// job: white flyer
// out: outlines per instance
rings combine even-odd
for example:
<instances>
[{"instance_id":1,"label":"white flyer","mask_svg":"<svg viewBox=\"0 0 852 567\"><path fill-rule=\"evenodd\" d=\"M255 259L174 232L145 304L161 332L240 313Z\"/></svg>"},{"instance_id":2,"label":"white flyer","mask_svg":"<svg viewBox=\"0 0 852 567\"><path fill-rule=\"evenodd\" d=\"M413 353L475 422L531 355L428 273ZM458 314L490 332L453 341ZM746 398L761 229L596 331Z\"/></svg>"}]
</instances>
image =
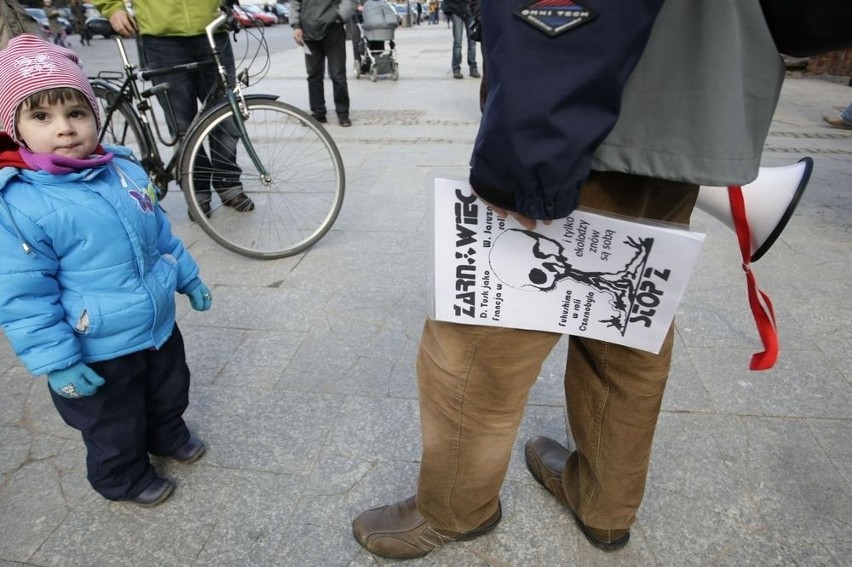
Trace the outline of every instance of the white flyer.
<instances>
[{"instance_id":1,"label":"white flyer","mask_svg":"<svg viewBox=\"0 0 852 567\"><path fill-rule=\"evenodd\" d=\"M539 221L535 230L527 230L510 217L504 220L474 195L467 181L436 178L434 185L432 272L432 317L441 321L547 331L589 337L658 353L699 256L705 236L677 226L651 221L644 222L580 209L547 225Z\"/></svg>"}]
</instances>

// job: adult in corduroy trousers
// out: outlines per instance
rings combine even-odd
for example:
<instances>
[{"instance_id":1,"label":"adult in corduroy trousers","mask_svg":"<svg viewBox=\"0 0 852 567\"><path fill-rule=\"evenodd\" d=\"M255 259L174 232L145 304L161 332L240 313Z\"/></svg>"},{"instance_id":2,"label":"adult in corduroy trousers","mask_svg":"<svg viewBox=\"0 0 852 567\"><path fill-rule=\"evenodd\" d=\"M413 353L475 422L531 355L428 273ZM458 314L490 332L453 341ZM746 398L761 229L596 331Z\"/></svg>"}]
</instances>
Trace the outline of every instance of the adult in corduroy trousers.
<instances>
[{"instance_id":1,"label":"adult in corduroy trousers","mask_svg":"<svg viewBox=\"0 0 852 567\"><path fill-rule=\"evenodd\" d=\"M599 0L591 10L577 6L574 13L527 10L527 1L482 2L482 43L488 70L488 94L471 161L470 183L477 194L503 215L512 215L527 229L544 220L563 218L579 205L609 213L688 224L700 185L741 185L754 181L784 75L784 65L771 38L758 1L724 0L715 3L646 1L630 3ZM529 392L545 360L562 335L544 332L426 321L416 362L423 450L416 494L392 504L361 512L352 523L356 541L375 555L399 559L423 556L450 542L475 538L496 529L502 517L500 493ZM624 548L644 495L653 438L671 362L674 329L670 330L658 354L582 337L570 337L564 384L571 439L536 437L527 441L524 454L532 477L561 504L590 543L604 551Z\"/></svg>"}]
</instances>

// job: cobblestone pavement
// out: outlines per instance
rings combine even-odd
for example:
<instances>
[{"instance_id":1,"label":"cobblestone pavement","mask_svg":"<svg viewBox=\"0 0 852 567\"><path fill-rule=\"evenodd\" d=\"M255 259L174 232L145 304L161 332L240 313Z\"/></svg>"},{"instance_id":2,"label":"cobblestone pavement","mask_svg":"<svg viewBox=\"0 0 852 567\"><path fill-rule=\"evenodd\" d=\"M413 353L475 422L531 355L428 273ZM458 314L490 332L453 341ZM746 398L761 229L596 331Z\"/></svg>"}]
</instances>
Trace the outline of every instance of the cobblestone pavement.
<instances>
[{"instance_id":1,"label":"cobblestone pavement","mask_svg":"<svg viewBox=\"0 0 852 567\"><path fill-rule=\"evenodd\" d=\"M187 343L193 380L188 422L209 447L206 457L191 466L155 460L157 470L178 484L174 495L160 507L145 509L102 500L86 483L83 447L78 434L64 425L51 405L44 377L33 379L17 362L4 340L0 348L0 566L367 566L393 563L373 558L351 538L350 521L360 510L404 498L415 490L420 448L414 357L427 302L428 179L434 174L464 176L478 122L478 80L452 80L450 69L451 32L443 25L398 30L400 81L350 79L353 128L328 125L346 163L347 196L335 228L313 248L297 257L275 261L249 260L224 251L189 222L177 190L164 203L216 295L212 311L197 314L179 297L179 321ZM783 165L810 154L817 165L797 212L773 249L754 268L760 284L776 303L782 354L774 370L755 374L746 370L750 356L761 346L747 307L745 284L733 233L706 213L696 212L693 226L708 233L702 257L678 315L675 359L660 421L645 500L629 546L607 555L589 546L563 508L536 484L523 465L523 442L535 433L566 439L561 388L565 341L556 348L532 393L503 492L504 520L488 537L438 550L409 566L529 566L848 565L852 556L852 346L850 294L852 255L852 132L830 129L821 116L852 100L845 82L789 75L766 147L765 165ZM308 99L300 50L277 51L269 75L254 91L275 93L305 109Z\"/></svg>"}]
</instances>

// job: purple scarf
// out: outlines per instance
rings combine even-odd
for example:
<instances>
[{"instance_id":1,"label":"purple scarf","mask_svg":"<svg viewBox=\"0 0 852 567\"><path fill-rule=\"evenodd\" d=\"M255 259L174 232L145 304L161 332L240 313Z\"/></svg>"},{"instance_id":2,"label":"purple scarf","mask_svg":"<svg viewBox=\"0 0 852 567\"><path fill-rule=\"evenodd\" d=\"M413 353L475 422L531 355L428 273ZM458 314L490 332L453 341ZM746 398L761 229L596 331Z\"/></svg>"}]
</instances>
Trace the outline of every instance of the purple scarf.
<instances>
[{"instance_id":1,"label":"purple scarf","mask_svg":"<svg viewBox=\"0 0 852 567\"><path fill-rule=\"evenodd\" d=\"M62 156L54 154L40 153L33 153L22 145L19 150L21 158L32 169L38 171L44 171L53 174L62 174L74 172L105 164L113 160L114 154L110 152L97 155L93 155L87 158L74 158ZM98 149L102 150L99 145Z\"/></svg>"}]
</instances>

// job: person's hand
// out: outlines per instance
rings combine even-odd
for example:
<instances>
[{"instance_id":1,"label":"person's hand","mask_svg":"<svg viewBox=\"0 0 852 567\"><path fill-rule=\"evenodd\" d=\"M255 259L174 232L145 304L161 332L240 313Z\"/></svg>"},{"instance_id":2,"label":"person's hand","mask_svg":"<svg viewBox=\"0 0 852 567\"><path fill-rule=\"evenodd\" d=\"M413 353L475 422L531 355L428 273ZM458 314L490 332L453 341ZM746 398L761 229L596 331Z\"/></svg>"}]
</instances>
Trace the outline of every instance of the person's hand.
<instances>
[{"instance_id":1,"label":"person's hand","mask_svg":"<svg viewBox=\"0 0 852 567\"><path fill-rule=\"evenodd\" d=\"M212 294L205 284L202 282L191 290L187 291L187 294L192 308L197 311L205 311L211 308L212 302Z\"/></svg>"},{"instance_id":2,"label":"person's hand","mask_svg":"<svg viewBox=\"0 0 852 567\"><path fill-rule=\"evenodd\" d=\"M303 34L303 30L300 28L296 29L293 29L293 36L294 40L299 46L303 46L304 44Z\"/></svg>"},{"instance_id":3,"label":"person's hand","mask_svg":"<svg viewBox=\"0 0 852 567\"><path fill-rule=\"evenodd\" d=\"M60 370L56 370L48 373L48 381L51 389L59 395L66 398L73 399L92 395L96 392L97 388L105 383L105 380L94 371L82 362L78 362L70 367Z\"/></svg>"},{"instance_id":4,"label":"person's hand","mask_svg":"<svg viewBox=\"0 0 852 567\"><path fill-rule=\"evenodd\" d=\"M536 227L537 221L514 211L509 211L486 202L486 203L499 217L504 219L510 216L517 220L522 227L528 230L534 230ZM550 224L551 221L545 219L544 224Z\"/></svg>"},{"instance_id":5,"label":"person's hand","mask_svg":"<svg viewBox=\"0 0 852 567\"><path fill-rule=\"evenodd\" d=\"M136 21L126 10L118 10L110 16L109 20L113 29L123 37L134 37L138 31L138 26Z\"/></svg>"},{"instance_id":6,"label":"person's hand","mask_svg":"<svg viewBox=\"0 0 852 567\"><path fill-rule=\"evenodd\" d=\"M528 230L534 230L538 221L525 216L519 213L496 206L488 202L477 195L477 197L481 200L497 214L501 218L505 219L509 216L513 217L524 228ZM544 220L542 221L545 225L549 225L553 221L549 220Z\"/></svg>"}]
</instances>

